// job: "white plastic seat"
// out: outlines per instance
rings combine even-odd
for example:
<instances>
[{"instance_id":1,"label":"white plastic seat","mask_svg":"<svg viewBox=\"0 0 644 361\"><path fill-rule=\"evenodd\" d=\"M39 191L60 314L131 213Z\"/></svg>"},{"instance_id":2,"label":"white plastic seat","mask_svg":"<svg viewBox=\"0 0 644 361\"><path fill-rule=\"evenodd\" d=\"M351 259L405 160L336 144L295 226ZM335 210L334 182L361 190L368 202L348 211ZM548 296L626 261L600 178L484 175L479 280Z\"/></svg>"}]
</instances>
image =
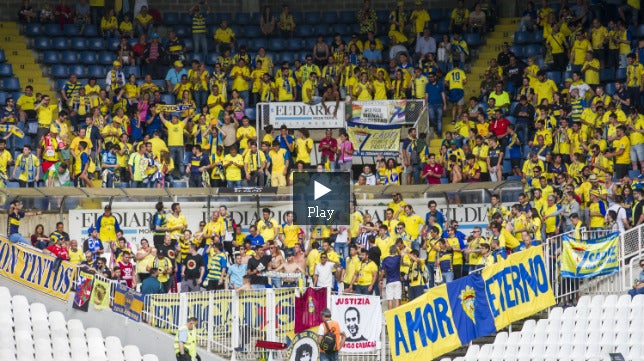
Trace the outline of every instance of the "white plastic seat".
<instances>
[{"instance_id":1,"label":"white plastic seat","mask_svg":"<svg viewBox=\"0 0 644 361\"><path fill-rule=\"evenodd\" d=\"M70 356L70 347L69 342L67 338L52 338L52 349L55 356L59 355L63 356L64 355Z\"/></svg>"},{"instance_id":2,"label":"white plastic seat","mask_svg":"<svg viewBox=\"0 0 644 361\"><path fill-rule=\"evenodd\" d=\"M473 344L468 347L465 357L467 359L476 359L478 356L479 351L481 346Z\"/></svg>"},{"instance_id":3,"label":"white plastic seat","mask_svg":"<svg viewBox=\"0 0 644 361\"><path fill-rule=\"evenodd\" d=\"M15 350L13 349L0 349L0 360L7 361L16 361L16 357Z\"/></svg>"},{"instance_id":4,"label":"white plastic seat","mask_svg":"<svg viewBox=\"0 0 644 361\"><path fill-rule=\"evenodd\" d=\"M549 344L547 345L544 353L544 357L557 357L559 353L559 345L555 343L551 344Z\"/></svg>"},{"instance_id":5,"label":"white plastic seat","mask_svg":"<svg viewBox=\"0 0 644 361\"><path fill-rule=\"evenodd\" d=\"M586 310L589 308L591 300L591 296L585 295L584 295L579 298L579 299L576 306L577 309L585 311Z\"/></svg>"},{"instance_id":6,"label":"white plastic seat","mask_svg":"<svg viewBox=\"0 0 644 361\"><path fill-rule=\"evenodd\" d=\"M85 330L85 332L87 339L94 337L103 338L102 333L103 332L99 329L94 327L90 327Z\"/></svg>"},{"instance_id":7,"label":"white plastic seat","mask_svg":"<svg viewBox=\"0 0 644 361\"><path fill-rule=\"evenodd\" d=\"M128 345L123 348L123 350L124 356L126 361L141 361L142 357L139 350L137 346L132 345Z\"/></svg>"},{"instance_id":8,"label":"white plastic seat","mask_svg":"<svg viewBox=\"0 0 644 361\"><path fill-rule=\"evenodd\" d=\"M590 305L590 308L593 309L601 309L603 306L605 298L604 295L594 295L592 298Z\"/></svg>"},{"instance_id":9,"label":"white plastic seat","mask_svg":"<svg viewBox=\"0 0 644 361\"><path fill-rule=\"evenodd\" d=\"M35 344L35 355L37 360L50 360L53 358L52 355L52 347L50 343L43 340L44 341L36 341Z\"/></svg>"},{"instance_id":10,"label":"white plastic seat","mask_svg":"<svg viewBox=\"0 0 644 361\"><path fill-rule=\"evenodd\" d=\"M489 361L491 355L493 351L493 345L489 344L485 344L480 347L478 357L479 357L479 361Z\"/></svg>"},{"instance_id":11,"label":"white plastic seat","mask_svg":"<svg viewBox=\"0 0 644 361\"><path fill-rule=\"evenodd\" d=\"M49 312L49 320L50 330L52 335L67 335L67 323L65 320L64 316L61 312L57 311Z\"/></svg>"},{"instance_id":12,"label":"white plastic seat","mask_svg":"<svg viewBox=\"0 0 644 361\"><path fill-rule=\"evenodd\" d=\"M625 358L628 360L640 360L642 357L642 346L638 344L636 344L630 346L630 350L628 354L628 357Z\"/></svg>"},{"instance_id":13,"label":"white plastic seat","mask_svg":"<svg viewBox=\"0 0 644 361\"><path fill-rule=\"evenodd\" d=\"M70 319L67 323L68 332L70 337L78 336L82 335L84 338L85 334L85 329L81 321L77 319Z\"/></svg>"},{"instance_id":14,"label":"white plastic seat","mask_svg":"<svg viewBox=\"0 0 644 361\"><path fill-rule=\"evenodd\" d=\"M18 356L25 355L34 355L34 342L30 335L21 332L16 334L16 353Z\"/></svg>"},{"instance_id":15,"label":"white plastic seat","mask_svg":"<svg viewBox=\"0 0 644 361\"><path fill-rule=\"evenodd\" d=\"M45 342L49 343L51 338L49 328L35 328L32 333L34 341L41 342Z\"/></svg>"},{"instance_id":16,"label":"white plastic seat","mask_svg":"<svg viewBox=\"0 0 644 361\"><path fill-rule=\"evenodd\" d=\"M521 330L523 332L532 332L536 326L536 321L533 319L527 319L523 324Z\"/></svg>"},{"instance_id":17,"label":"white plastic seat","mask_svg":"<svg viewBox=\"0 0 644 361\"><path fill-rule=\"evenodd\" d=\"M0 328L3 329L12 329L14 326L14 322L12 313L11 308L0 308Z\"/></svg>"},{"instance_id":18,"label":"white plastic seat","mask_svg":"<svg viewBox=\"0 0 644 361\"><path fill-rule=\"evenodd\" d=\"M44 304L40 303L32 303L30 306L30 310L31 318L32 322L38 320L47 320L48 316L46 308Z\"/></svg>"},{"instance_id":19,"label":"white plastic seat","mask_svg":"<svg viewBox=\"0 0 644 361\"><path fill-rule=\"evenodd\" d=\"M105 337L106 354L109 361L124 361L123 349L119 338L112 336Z\"/></svg>"},{"instance_id":20,"label":"white plastic seat","mask_svg":"<svg viewBox=\"0 0 644 361\"><path fill-rule=\"evenodd\" d=\"M497 345L505 345L506 342L508 338L508 333L506 332L499 332L495 337L494 343L492 344Z\"/></svg>"},{"instance_id":21,"label":"white plastic seat","mask_svg":"<svg viewBox=\"0 0 644 361\"><path fill-rule=\"evenodd\" d=\"M563 314L563 309L560 307L555 307L551 309L549 316L548 315L549 320L559 320L562 318Z\"/></svg>"},{"instance_id":22,"label":"white plastic seat","mask_svg":"<svg viewBox=\"0 0 644 361\"><path fill-rule=\"evenodd\" d=\"M145 361L159 361L158 357L156 355L152 354L144 354L142 360Z\"/></svg>"},{"instance_id":23,"label":"white plastic seat","mask_svg":"<svg viewBox=\"0 0 644 361\"><path fill-rule=\"evenodd\" d=\"M536 359L544 356L546 349L546 345L543 343L535 343L532 348L531 353L531 357L532 359Z\"/></svg>"},{"instance_id":24,"label":"white plastic seat","mask_svg":"<svg viewBox=\"0 0 644 361\"><path fill-rule=\"evenodd\" d=\"M605 296L603 304L603 308L616 307L618 303L619 297L618 295L613 294Z\"/></svg>"}]
</instances>

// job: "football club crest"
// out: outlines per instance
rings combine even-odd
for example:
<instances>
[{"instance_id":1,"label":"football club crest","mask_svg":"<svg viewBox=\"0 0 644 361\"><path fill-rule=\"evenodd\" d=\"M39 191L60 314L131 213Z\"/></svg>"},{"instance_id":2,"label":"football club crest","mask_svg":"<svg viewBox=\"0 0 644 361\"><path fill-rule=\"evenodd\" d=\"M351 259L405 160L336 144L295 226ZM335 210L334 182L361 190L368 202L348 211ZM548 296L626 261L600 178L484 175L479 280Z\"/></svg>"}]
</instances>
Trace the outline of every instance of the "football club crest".
<instances>
[{"instance_id":1,"label":"football club crest","mask_svg":"<svg viewBox=\"0 0 644 361\"><path fill-rule=\"evenodd\" d=\"M476 324L475 314L476 302L476 294L474 289L468 285L460 292L459 298L461 301L461 305L463 309L467 316L471 319L474 324Z\"/></svg>"}]
</instances>

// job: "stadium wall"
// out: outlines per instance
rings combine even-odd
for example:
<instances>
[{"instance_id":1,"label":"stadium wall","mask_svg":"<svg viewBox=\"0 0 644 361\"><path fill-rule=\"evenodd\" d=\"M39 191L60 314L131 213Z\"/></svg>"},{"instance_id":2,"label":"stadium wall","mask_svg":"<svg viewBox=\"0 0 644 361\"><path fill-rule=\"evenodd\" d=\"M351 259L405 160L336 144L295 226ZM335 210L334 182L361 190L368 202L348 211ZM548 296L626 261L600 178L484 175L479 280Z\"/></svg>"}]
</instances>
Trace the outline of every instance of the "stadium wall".
<instances>
[{"instance_id":1,"label":"stadium wall","mask_svg":"<svg viewBox=\"0 0 644 361\"><path fill-rule=\"evenodd\" d=\"M167 360L174 359L174 349L173 345L174 337L144 324L132 321L108 310L102 311L97 311L90 307L87 313L72 309L72 301L65 303L17 284L4 277L0 277L0 286L5 286L14 294L24 295L31 303L38 302L45 304L47 312L58 311L64 314L66 320L75 319L81 320L85 328L92 327L99 328L102 332L103 337L114 336L119 337L123 346L131 344L137 346L142 354L156 354L160 360ZM223 361L224 359L201 349L199 353L202 361Z\"/></svg>"}]
</instances>

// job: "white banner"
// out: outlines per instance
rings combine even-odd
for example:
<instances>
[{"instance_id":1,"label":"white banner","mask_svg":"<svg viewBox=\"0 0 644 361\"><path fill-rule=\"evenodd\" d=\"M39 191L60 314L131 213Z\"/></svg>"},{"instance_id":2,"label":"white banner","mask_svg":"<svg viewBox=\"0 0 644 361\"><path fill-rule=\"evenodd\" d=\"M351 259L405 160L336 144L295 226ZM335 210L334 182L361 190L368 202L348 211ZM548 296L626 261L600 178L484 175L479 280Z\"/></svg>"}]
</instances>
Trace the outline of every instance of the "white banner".
<instances>
[{"instance_id":1,"label":"white banner","mask_svg":"<svg viewBox=\"0 0 644 361\"><path fill-rule=\"evenodd\" d=\"M151 241L152 235L148 224L154 211L155 202L138 202L134 204L130 202L112 202L112 212L118 220L127 240L137 247L143 237ZM249 226L261 218L261 208L269 208L273 212L272 216L281 224L285 221L285 213L292 209L292 201L277 201L267 202L261 201L258 214L257 202L227 203L229 211L232 215L236 223L241 225L244 232L247 233ZM443 198L435 198L438 208L448 220L456 219L459 223L459 231L467 234L476 226L481 226L484 230L487 225L487 214L488 204L464 204L458 205L450 204L448 209ZM87 230L103 212L102 209L69 209L69 231L71 239L84 240L87 236ZM197 230L200 221L209 221L212 211L219 209L220 203L213 202L209 213L203 202L181 202L182 214L186 217L189 229L193 231ZM357 204L357 209L362 212L371 214L374 222L378 220L383 220L389 199L374 199L366 200L358 199ZM404 201L412 205L416 213L424 219L428 209L429 198L409 198ZM168 211L172 202L165 202L165 206ZM308 235L310 230L305 230Z\"/></svg>"},{"instance_id":2,"label":"white banner","mask_svg":"<svg viewBox=\"0 0 644 361\"><path fill-rule=\"evenodd\" d=\"M336 102L325 102L327 109L321 104L312 105L300 102L273 102L268 104L269 108L269 124L277 128L285 124L289 129L308 128L344 128L345 110L344 102L340 102L336 112Z\"/></svg>"},{"instance_id":3,"label":"white banner","mask_svg":"<svg viewBox=\"0 0 644 361\"><path fill-rule=\"evenodd\" d=\"M398 124L406 122L406 110L408 102L407 100L381 100L379 101L356 101L351 104L352 109L351 120L352 122L365 124L377 124L381 125L390 124Z\"/></svg>"},{"instance_id":4,"label":"white banner","mask_svg":"<svg viewBox=\"0 0 644 361\"><path fill-rule=\"evenodd\" d=\"M341 330L346 334L346 340L342 351L348 353L360 353L372 351L380 349L381 345L380 339L383 320L380 298L377 296L347 295L333 295L331 308L332 312L332 319L339 323Z\"/></svg>"}]
</instances>

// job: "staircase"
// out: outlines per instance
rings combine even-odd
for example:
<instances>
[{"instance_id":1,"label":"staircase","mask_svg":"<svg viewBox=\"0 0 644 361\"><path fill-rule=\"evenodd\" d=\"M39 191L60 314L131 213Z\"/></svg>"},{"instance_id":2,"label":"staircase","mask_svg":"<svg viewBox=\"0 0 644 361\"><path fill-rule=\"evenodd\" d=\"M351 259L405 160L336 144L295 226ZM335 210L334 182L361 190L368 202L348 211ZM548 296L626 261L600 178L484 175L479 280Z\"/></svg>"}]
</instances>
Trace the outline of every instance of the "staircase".
<instances>
[{"instance_id":1,"label":"staircase","mask_svg":"<svg viewBox=\"0 0 644 361\"><path fill-rule=\"evenodd\" d=\"M39 93L50 93L52 89L48 79L44 76L40 67L36 62L36 59L27 46L26 40L20 33L17 22L0 22L0 38L8 63L12 65L14 76L19 79L22 90L29 84L34 88L34 94Z\"/></svg>"},{"instance_id":2,"label":"staircase","mask_svg":"<svg viewBox=\"0 0 644 361\"><path fill-rule=\"evenodd\" d=\"M484 77L485 71L491 58L496 58L498 54L502 49L502 43L507 42L512 43L514 33L518 25L520 18L500 18L493 31L485 35L485 45L479 48L478 58L472 63L470 73L467 74L467 83L465 86L465 104L464 111L467 107L469 98L480 94L480 84ZM444 112L443 123L443 133L447 131L454 131L454 126L451 122L451 108ZM439 154L443 138L433 138L430 142L430 152Z\"/></svg>"}]
</instances>

